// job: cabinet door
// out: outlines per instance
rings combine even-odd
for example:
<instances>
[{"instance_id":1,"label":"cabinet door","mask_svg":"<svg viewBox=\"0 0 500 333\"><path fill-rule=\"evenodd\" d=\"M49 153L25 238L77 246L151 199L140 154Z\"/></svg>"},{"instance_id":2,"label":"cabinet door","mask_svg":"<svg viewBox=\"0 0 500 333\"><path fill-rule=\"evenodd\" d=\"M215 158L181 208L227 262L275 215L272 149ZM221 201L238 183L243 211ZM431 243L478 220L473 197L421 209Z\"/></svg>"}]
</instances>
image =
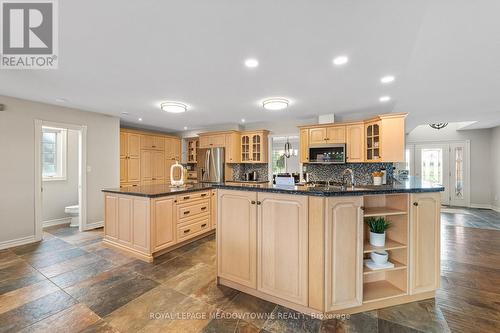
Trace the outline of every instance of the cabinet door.
<instances>
[{"instance_id":1,"label":"cabinet door","mask_svg":"<svg viewBox=\"0 0 500 333\"><path fill-rule=\"evenodd\" d=\"M127 170L128 160L125 156L125 158L120 158L120 183L127 182L128 171L127 173Z\"/></svg>"},{"instance_id":2,"label":"cabinet door","mask_svg":"<svg viewBox=\"0 0 500 333\"><path fill-rule=\"evenodd\" d=\"M213 135L209 136L209 143L210 147L224 147L225 145L225 136L224 134L220 134L218 135Z\"/></svg>"},{"instance_id":3,"label":"cabinet door","mask_svg":"<svg viewBox=\"0 0 500 333\"><path fill-rule=\"evenodd\" d=\"M301 129L300 132L300 162L303 163L308 163L309 161L309 130L307 129Z\"/></svg>"},{"instance_id":4,"label":"cabinet door","mask_svg":"<svg viewBox=\"0 0 500 333\"><path fill-rule=\"evenodd\" d=\"M247 135L242 135L241 138L241 161L242 163L250 161L250 137Z\"/></svg>"},{"instance_id":5,"label":"cabinet door","mask_svg":"<svg viewBox=\"0 0 500 333\"><path fill-rule=\"evenodd\" d=\"M258 134L253 134L251 137L251 161L257 163L262 162L263 156L263 145L262 141L263 141L262 135Z\"/></svg>"},{"instance_id":6,"label":"cabinet door","mask_svg":"<svg viewBox=\"0 0 500 333\"><path fill-rule=\"evenodd\" d=\"M140 158L140 148L141 136L138 134L132 133L128 133L127 138L127 142L128 156L131 158Z\"/></svg>"},{"instance_id":7,"label":"cabinet door","mask_svg":"<svg viewBox=\"0 0 500 333\"><path fill-rule=\"evenodd\" d=\"M139 182L141 179L141 171L140 173L141 167L141 159L139 158L131 158L127 159L127 182Z\"/></svg>"},{"instance_id":8,"label":"cabinet door","mask_svg":"<svg viewBox=\"0 0 500 333\"><path fill-rule=\"evenodd\" d=\"M217 194L216 190L212 190L210 193L211 197L210 203L211 217L210 215L211 223L211 227L212 229L216 229L217 221Z\"/></svg>"},{"instance_id":9,"label":"cabinet door","mask_svg":"<svg viewBox=\"0 0 500 333\"><path fill-rule=\"evenodd\" d=\"M209 142L209 136L205 135L199 137L199 147L202 148L208 148L210 147Z\"/></svg>"},{"instance_id":10,"label":"cabinet door","mask_svg":"<svg viewBox=\"0 0 500 333\"><path fill-rule=\"evenodd\" d=\"M347 134L346 146L347 154L347 162L364 162L364 127L363 123L358 125L351 125L347 126L346 130Z\"/></svg>"},{"instance_id":11,"label":"cabinet door","mask_svg":"<svg viewBox=\"0 0 500 333\"><path fill-rule=\"evenodd\" d=\"M308 197L304 196L263 193L258 193L258 209L257 236L258 242L257 267L257 278L258 284L257 289L268 294L299 304L307 306L308 298Z\"/></svg>"},{"instance_id":12,"label":"cabinet door","mask_svg":"<svg viewBox=\"0 0 500 333\"><path fill-rule=\"evenodd\" d=\"M313 128L309 129L309 144L311 145L318 144L322 144L326 143L327 135L327 133L326 128Z\"/></svg>"},{"instance_id":13,"label":"cabinet door","mask_svg":"<svg viewBox=\"0 0 500 333\"><path fill-rule=\"evenodd\" d=\"M104 229L104 233L105 237L113 240L117 240L118 236L118 197L110 194L105 194L105 206Z\"/></svg>"},{"instance_id":14,"label":"cabinet door","mask_svg":"<svg viewBox=\"0 0 500 333\"><path fill-rule=\"evenodd\" d=\"M363 199L360 195L359 197L346 197L332 198L328 199L326 218L326 233L325 244L326 252L325 256L326 264L326 311L330 311L362 305L363 263L363 218L362 209Z\"/></svg>"},{"instance_id":15,"label":"cabinet door","mask_svg":"<svg viewBox=\"0 0 500 333\"><path fill-rule=\"evenodd\" d=\"M172 151L172 157L174 160L175 161L181 161L181 143L180 139L174 138L171 139Z\"/></svg>"},{"instance_id":16,"label":"cabinet door","mask_svg":"<svg viewBox=\"0 0 500 333\"><path fill-rule=\"evenodd\" d=\"M128 156L128 152L127 143L128 143L127 138L127 133L125 132L120 132L120 158L125 158Z\"/></svg>"},{"instance_id":17,"label":"cabinet door","mask_svg":"<svg viewBox=\"0 0 500 333\"><path fill-rule=\"evenodd\" d=\"M140 140L140 145L141 149L152 149L154 145L154 137L150 135L141 135Z\"/></svg>"},{"instance_id":18,"label":"cabinet door","mask_svg":"<svg viewBox=\"0 0 500 333\"><path fill-rule=\"evenodd\" d=\"M140 170L141 172L141 181L147 181L152 180L153 176L153 163L152 156L153 152L148 150L143 150L141 153L141 160L140 158L141 164Z\"/></svg>"},{"instance_id":19,"label":"cabinet door","mask_svg":"<svg viewBox=\"0 0 500 333\"><path fill-rule=\"evenodd\" d=\"M440 274L440 193L420 193L418 194L411 194L410 217L410 294L414 294L424 292L436 290L439 286Z\"/></svg>"},{"instance_id":20,"label":"cabinet door","mask_svg":"<svg viewBox=\"0 0 500 333\"><path fill-rule=\"evenodd\" d=\"M174 203L175 197L165 197L167 198L156 199L153 204L153 244L153 251L157 251L175 244L176 240L176 222L174 216Z\"/></svg>"},{"instance_id":21,"label":"cabinet door","mask_svg":"<svg viewBox=\"0 0 500 333\"><path fill-rule=\"evenodd\" d=\"M327 130L327 137L328 143L346 143L346 135L345 130L346 132L346 127L344 126L334 126L332 127L328 127Z\"/></svg>"},{"instance_id":22,"label":"cabinet door","mask_svg":"<svg viewBox=\"0 0 500 333\"><path fill-rule=\"evenodd\" d=\"M257 230L256 221L256 192L251 192L224 190L218 190L218 217L217 228L218 276L251 288L256 288L256 234Z\"/></svg>"},{"instance_id":23,"label":"cabinet door","mask_svg":"<svg viewBox=\"0 0 500 333\"><path fill-rule=\"evenodd\" d=\"M165 176L165 157L164 152L156 151L152 153L153 173L153 180L164 180Z\"/></svg>"},{"instance_id":24,"label":"cabinet door","mask_svg":"<svg viewBox=\"0 0 500 333\"><path fill-rule=\"evenodd\" d=\"M157 150L164 150L165 148L165 138L161 136L154 136L153 141L153 148Z\"/></svg>"},{"instance_id":25,"label":"cabinet door","mask_svg":"<svg viewBox=\"0 0 500 333\"><path fill-rule=\"evenodd\" d=\"M132 231L133 215L132 217L133 209L133 197L118 197L118 209L117 232L117 237L119 242L132 247Z\"/></svg>"},{"instance_id":26,"label":"cabinet door","mask_svg":"<svg viewBox=\"0 0 500 333\"><path fill-rule=\"evenodd\" d=\"M365 127L365 153L366 151L365 158L366 161L377 161L381 159L380 125L380 122L373 122L371 123L367 123Z\"/></svg>"}]
</instances>

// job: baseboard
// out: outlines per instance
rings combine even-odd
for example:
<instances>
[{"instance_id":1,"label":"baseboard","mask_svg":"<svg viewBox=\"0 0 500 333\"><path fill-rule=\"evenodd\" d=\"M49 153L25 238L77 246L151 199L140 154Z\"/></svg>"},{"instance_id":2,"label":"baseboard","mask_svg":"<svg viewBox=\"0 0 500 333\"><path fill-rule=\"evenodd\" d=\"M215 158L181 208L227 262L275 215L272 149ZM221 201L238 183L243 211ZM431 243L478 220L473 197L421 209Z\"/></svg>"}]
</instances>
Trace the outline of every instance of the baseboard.
<instances>
[{"instance_id":1,"label":"baseboard","mask_svg":"<svg viewBox=\"0 0 500 333\"><path fill-rule=\"evenodd\" d=\"M71 222L71 217L65 217L63 218L55 219L44 221L42 223L42 228L59 225L66 224L70 224Z\"/></svg>"},{"instance_id":2,"label":"baseboard","mask_svg":"<svg viewBox=\"0 0 500 333\"><path fill-rule=\"evenodd\" d=\"M0 250L13 247L27 244L36 242L37 241L34 234L30 236L24 237L12 240L11 240L0 242Z\"/></svg>"},{"instance_id":3,"label":"baseboard","mask_svg":"<svg viewBox=\"0 0 500 333\"><path fill-rule=\"evenodd\" d=\"M91 223L86 225L85 231L86 230L90 230L103 227L104 225L104 221L96 221L98 222Z\"/></svg>"},{"instance_id":4,"label":"baseboard","mask_svg":"<svg viewBox=\"0 0 500 333\"><path fill-rule=\"evenodd\" d=\"M476 204L472 203L468 206L471 208L488 209L493 209L492 206L493 205L487 204Z\"/></svg>"},{"instance_id":5,"label":"baseboard","mask_svg":"<svg viewBox=\"0 0 500 333\"><path fill-rule=\"evenodd\" d=\"M500 207L492 205L491 208L493 210L497 212L500 212Z\"/></svg>"}]
</instances>

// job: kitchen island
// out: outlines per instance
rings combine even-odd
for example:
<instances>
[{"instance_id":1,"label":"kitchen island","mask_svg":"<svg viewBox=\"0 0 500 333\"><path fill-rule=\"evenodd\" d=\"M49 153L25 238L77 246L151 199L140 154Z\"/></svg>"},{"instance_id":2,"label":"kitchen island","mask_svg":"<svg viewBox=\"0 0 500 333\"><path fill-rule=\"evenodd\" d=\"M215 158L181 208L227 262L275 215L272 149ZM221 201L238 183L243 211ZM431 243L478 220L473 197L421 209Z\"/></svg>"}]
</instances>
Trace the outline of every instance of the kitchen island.
<instances>
[{"instance_id":1,"label":"kitchen island","mask_svg":"<svg viewBox=\"0 0 500 333\"><path fill-rule=\"evenodd\" d=\"M278 187L270 184L256 187L228 183L213 185L217 190L217 249L218 283L302 312L322 315L333 313L355 313L434 297L435 291L439 286L440 262L440 192L443 188L421 183L417 180L412 179L381 187L367 186L359 188L323 187ZM370 217L384 217L393 225L386 233L385 247L375 247L369 244L369 233L363 220ZM394 267L372 271L362 263L372 252L386 250Z\"/></svg>"},{"instance_id":2,"label":"kitchen island","mask_svg":"<svg viewBox=\"0 0 500 333\"><path fill-rule=\"evenodd\" d=\"M216 225L216 215L215 192L211 186L202 184L194 184L178 188L168 185L147 185L104 190L105 211L104 236L103 243L127 252L145 261L151 262L155 257L196 240L214 232Z\"/></svg>"}]
</instances>

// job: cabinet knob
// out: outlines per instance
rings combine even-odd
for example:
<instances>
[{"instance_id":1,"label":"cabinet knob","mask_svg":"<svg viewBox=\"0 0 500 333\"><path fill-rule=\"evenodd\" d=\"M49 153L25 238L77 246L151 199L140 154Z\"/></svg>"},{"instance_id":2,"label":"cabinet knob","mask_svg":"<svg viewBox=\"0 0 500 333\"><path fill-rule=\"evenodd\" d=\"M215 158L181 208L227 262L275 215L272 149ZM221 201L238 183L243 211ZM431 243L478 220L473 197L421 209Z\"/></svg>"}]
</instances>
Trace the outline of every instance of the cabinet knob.
<instances>
[{"instance_id":1,"label":"cabinet knob","mask_svg":"<svg viewBox=\"0 0 500 333\"><path fill-rule=\"evenodd\" d=\"M201 210L206 210L208 208L206 207L202 207Z\"/></svg>"},{"instance_id":2,"label":"cabinet knob","mask_svg":"<svg viewBox=\"0 0 500 333\"><path fill-rule=\"evenodd\" d=\"M201 227L203 228L207 226L206 222L205 224L202 224Z\"/></svg>"},{"instance_id":3,"label":"cabinet knob","mask_svg":"<svg viewBox=\"0 0 500 333\"><path fill-rule=\"evenodd\" d=\"M183 231L185 234L190 232L190 229L187 229Z\"/></svg>"},{"instance_id":4,"label":"cabinet knob","mask_svg":"<svg viewBox=\"0 0 500 333\"><path fill-rule=\"evenodd\" d=\"M256 204L256 202L252 200L251 203L252 204Z\"/></svg>"},{"instance_id":5,"label":"cabinet knob","mask_svg":"<svg viewBox=\"0 0 500 333\"><path fill-rule=\"evenodd\" d=\"M257 201L257 205L261 205L261 201Z\"/></svg>"},{"instance_id":6,"label":"cabinet knob","mask_svg":"<svg viewBox=\"0 0 500 333\"><path fill-rule=\"evenodd\" d=\"M413 202L414 207L415 206L418 206L419 205L418 202Z\"/></svg>"},{"instance_id":7,"label":"cabinet knob","mask_svg":"<svg viewBox=\"0 0 500 333\"><path fill-rule=\"evenodd\" d=\"M182 214L186 215L190 213L190 211L186 211Z\"/></svg>"}]
</instances>

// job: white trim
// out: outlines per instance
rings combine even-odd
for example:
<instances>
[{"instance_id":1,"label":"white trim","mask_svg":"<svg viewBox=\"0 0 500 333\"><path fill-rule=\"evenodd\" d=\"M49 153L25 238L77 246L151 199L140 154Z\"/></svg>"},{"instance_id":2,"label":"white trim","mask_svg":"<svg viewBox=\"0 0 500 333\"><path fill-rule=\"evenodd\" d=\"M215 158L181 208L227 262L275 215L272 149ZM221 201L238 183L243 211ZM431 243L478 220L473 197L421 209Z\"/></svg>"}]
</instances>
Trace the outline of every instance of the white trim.
<instances>
[{"instance_id":1,"label":"white trim","mask_svg":"<svg viewBox=\"0 0 500 333\"><path fill-rule=\"evenodd\" d=\"M104 227L104 221L99 221L97 222L91 223L86 225L86 229L83 229L86 231L98 228Z\"/></svg>"},{"instance_id":2,"label":"white trim","mask_svg":"<svg viewBox=\"0 0 500 333\"><path fill-rule=\"evenodd\" d=\"M43 221L42 226L44 228L52 226L67 224L70 224L71 222L71 217L66 217L62 218L54 219Z\"/></svg>"},{"instance_id":3,"label":"white trim","mask_svg":"<svg viewBox=\"0 0 500 333\"><path fill-rule=\"evenodd\" d=\"M34 238L36 237L34 235L28 236L16 239L0 242L0 250L1 250L13 247L27 244L37 242L38 240Z\"/></svg>"},{"instance_id":4,"label":"white trim","mask_svg":"<svg viewBox=\"0 0 500 333\"><path fill-rule=\"evenodd\" d=\"M499 207L492 205L491 208L493 210L500 213L500 207Z\"/></svg>"},{"instance_id":5,"label":"white trim","mask_svg":"<svg viewBox=\"0 0 500 333\"><path fill-rule=\"evenodd\" d=\"M34 237L36 241L41 241L43 236L42 225L42 219L43 193L42 180L43 182L41 159L41 150L42 128L42 120L36 119L34 121L34 154L35 152L34 161L34 180L35 178L34 201L35 206L34 209L34 227L35 233Z\"/></svg>"},{"instance_id":6,"label":"white trim","mask_svg":"<svg viewBox=\"0 0 500 333\"><path fill-rule=\"evenodd\" d=\"M492 205L490 204L476 204L472 203L468 206L471 208L486 209L493 209Z\"/></svg>"}]
</instances>

